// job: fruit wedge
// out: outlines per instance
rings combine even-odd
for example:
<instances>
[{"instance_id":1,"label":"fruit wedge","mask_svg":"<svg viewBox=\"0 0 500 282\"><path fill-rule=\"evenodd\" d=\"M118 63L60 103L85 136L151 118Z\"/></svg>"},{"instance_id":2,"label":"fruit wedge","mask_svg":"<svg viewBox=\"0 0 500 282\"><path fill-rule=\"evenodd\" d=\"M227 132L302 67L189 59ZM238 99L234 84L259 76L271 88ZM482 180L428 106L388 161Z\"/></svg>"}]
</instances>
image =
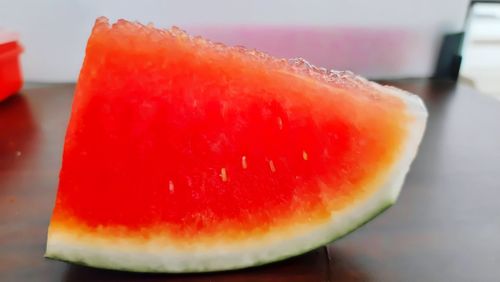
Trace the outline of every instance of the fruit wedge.
<instances>
[{"instance_id":1,"label":"fruit wedge","mask_svg":"<svg viewBox=\"0 0 500 282\"><path fill-rule=\"evenodd\" d=\"M271 262L297 255L326 244L350 232L380 213L395 202L423 134L428 113L419 97L398 89L373 83L347 72L329 71L312 66L300 59L287 61L240 47L231 47L190 36L176 28L165 30L122 20L110 25L106 18L98 18L88 42L85 58L76 89L70 122L67 131L58 193L49 229L46 257L103 268L143 272L195 272L237 269Z\"/></svg>"}]
</instances>

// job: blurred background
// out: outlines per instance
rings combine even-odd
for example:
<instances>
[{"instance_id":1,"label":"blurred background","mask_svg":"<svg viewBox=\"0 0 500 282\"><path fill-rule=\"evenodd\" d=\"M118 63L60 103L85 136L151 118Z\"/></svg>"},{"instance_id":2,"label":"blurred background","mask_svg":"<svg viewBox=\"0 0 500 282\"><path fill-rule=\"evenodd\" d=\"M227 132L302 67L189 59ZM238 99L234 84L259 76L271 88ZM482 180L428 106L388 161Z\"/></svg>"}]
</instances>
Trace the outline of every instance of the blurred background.
<instances>
[{"instance_id":1,"label":"blurred background","mask_svg":"<svg viewBox=\"0 0 500 282\"><path fill-rule=\"evenodd\" d=\"M500 1L492 1L488 2L474 2L470 9L465 28L466 34L462 53L463 59L460 74L460 79L465 82L469 83L476 88L482 93L488 94L500 99Z\"/></svg>"},{"instance_id":2,"label":"blurred background","mask_svg":"<svg viewBox=\"0 0 500 282\"><path fill-rule=\"evenodd\" d=\"M105 15L112 21L122 18L153 24L159 27L168 27L176 25L195 35L199 35L228 44L245 46L265 51L279 57L302 57L317 65L341 70L348 69L373 79L389 79L423 77L456 78L461 65L460 79L485 93L500 97L500 84L496 78L500 77L500 1L438 0L406 1L392 0L367 1L319 0L306 1L302 0L242 0L238 1L224 0L201 1L151 0L140 1L126 0L47 0L43 1L25 0L12 1L0 0L0 27L15 31L25 49L21 62L24 77L27 82L72 82L76 81L84 54L85 43L96 18Z\"/></svg>"},{"instance_id":3,"label":"blurred background","mask_svg":"<svg viewBox=\"0 0 500 282\"><path fill-rule=\"evenodd\" d=\"M18 32L25 51L22 57L22 67L26 82L71 82L76 80L83 59L85 43L96 17L105 15L113 21L121 17L146 23L153 22L156 26L165 27L176 25L192 33L229 44L236 44L263 50L280 57L302 57L317 65L337 69L348 69L371 78L389 78L428 77L434 74L444 35L463 31L470 0L426 0L416 1L382 0L375 1L363 0L273 0L215 0L207 1L185 0L146 0L142 1L124 0L47 0L43 1L25 0L0 0L0 26Z\"/></svg>"}]
</instances>

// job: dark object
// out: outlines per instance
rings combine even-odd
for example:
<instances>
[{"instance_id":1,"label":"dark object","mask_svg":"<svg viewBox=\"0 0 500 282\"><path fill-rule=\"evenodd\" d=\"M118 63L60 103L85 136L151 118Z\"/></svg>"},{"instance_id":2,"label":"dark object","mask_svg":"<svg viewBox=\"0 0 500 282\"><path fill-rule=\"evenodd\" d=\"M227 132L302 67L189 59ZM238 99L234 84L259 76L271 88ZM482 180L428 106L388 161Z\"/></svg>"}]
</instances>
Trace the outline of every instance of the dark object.
<instances>
[{"instance_id":1,"label":"dark object","mask_svg":"<svg viewBox=\"0 0 500 282\"><path fill-rule=\"evenodd\" d=\"M49 88L25 90L24 95L12 97L0 104L0 278L1 282L20 281L230 281L287 281L497 281L500 276L500 122L500 102L479 94L469 88L449 82L418 80L407 80L389 83L421 95L429 109L428 127L419 153L412 166L398 203L380 217L349 236L329 246L289 260L256 268L222 273L173 275L165 274L139 274L101 270L44 259L46 234L57 187L63 141L70 109L74 85L55 85Z\"/></svg>"},{"instance_id":2,"label":"dark object","mask_svg":"<svg viewBox=\"0 0 500 282\"><path fill-rule=\"evenodd\" d=\"M436 65L435 70L433 77L437 79L449 79L455 81L458 79L459 72L462 58L461 54L461 50L464 36L464 32L460 32L458 33L448 34L444 35L442 43Z\"/></svg>"}]
</instances>

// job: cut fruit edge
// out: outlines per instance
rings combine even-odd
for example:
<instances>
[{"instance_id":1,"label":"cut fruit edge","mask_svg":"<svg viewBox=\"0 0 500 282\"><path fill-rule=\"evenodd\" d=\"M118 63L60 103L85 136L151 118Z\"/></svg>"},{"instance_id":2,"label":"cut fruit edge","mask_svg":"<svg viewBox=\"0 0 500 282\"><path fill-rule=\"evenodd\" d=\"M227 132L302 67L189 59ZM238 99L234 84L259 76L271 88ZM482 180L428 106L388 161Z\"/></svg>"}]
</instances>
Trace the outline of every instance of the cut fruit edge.
<instances>
[{"instance_id":1,"label":"cut fruit edge","mask_svg":"<svg viewBox=\"0 0 500 282\"><path fill-rule=\"evenodd\" d=\"M427 110L419 97L408 92L389 86L383 86L349 74L352 78L370 88L386 95L392 95L401 99L406 105L406 110L411 118L401 155L392 165L378 188L371 194L340 211L336 211L326 222L316 226L306 226L306 232L300 232L293 236L277 240L263 241L262 245L242 246L238 248L210 248L198 252L185 252L171 248L164 251L158 251L162 246L155 244L154 240L140 248L129 248L133 242L126 239L115 238L111 241L93 237L89 235L53 228L49 228L46 257L101 268L139 272L203 272L236 269L254 266L276 261L301 254L327 244L355 230L395 203L411 164L416 155L419 144L424 134L427 116Z\"/></svg>"}]
</instances>

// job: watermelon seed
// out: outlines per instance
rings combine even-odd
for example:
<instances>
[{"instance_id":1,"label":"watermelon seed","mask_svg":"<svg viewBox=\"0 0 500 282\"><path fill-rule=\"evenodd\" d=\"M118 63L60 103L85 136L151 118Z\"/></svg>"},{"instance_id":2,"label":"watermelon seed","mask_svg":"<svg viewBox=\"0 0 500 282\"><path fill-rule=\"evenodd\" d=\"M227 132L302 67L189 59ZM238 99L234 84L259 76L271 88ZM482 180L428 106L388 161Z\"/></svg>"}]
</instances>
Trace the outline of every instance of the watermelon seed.
<instances>
[{"instance_id":1,"label":"watermelon seed","mask_svg":"<svg viewBox=\"0 0 500 282\"><path fill-rule=\"evenodd\" d=\"M278 119L278 126L281 131L283 128L283 122L281 118L279 116Z\"/></svg>"},{"instance_id":2,"label":"watermelon seed","mask_svg":"<svg viewBox=\"0 0 500 282\"><path fill-rule=\"evenodd\" d=\"M272 172L276 172L276 168L273 161L271 160L270 159L269 164L270 169Z\"/></svg>"},{"instance_id":3,"label":"watermelon seed","mask_svg":"<svg viewBox=\"0 0 500 282\"><path fill-rule=\"evenodd\" d=\"M174 192L174 185L172 181L170 179L169 184L169 190L171 193Z\"/></svg>"},{"instance_id":4,"label":"watermelon seed","mask_svg":"<svg viewBox=\"0 0 500 282\"><path fill-rule=\"evenodd\" d=\"M224 103L221 103L221 116L224 117L226 116L227 111L227 107L226 103L222 102Z\"/></svg>"},{"instance_id":5,"label":"watermelon seed","mask_svg":"<svg viewBox=\"0 0 500 282\"><path fill-rule=\"evenodd\" d=\"M227 182L228 178L227 177L227 173L225 168L222 168L221 171L220 176L223 182Z\"/></svg>"},{"instance_id":6,"label":"watermelon seed","mask_svg":"<svg viewBox=\"0 0 500 282\"><path fill-rule=\"evenodd\" d=\"M306 161L308 160L308 155L306 151L303 151L302 154L303 159Z\"/></svg>"},{"instance_id":7,"label":"watermelon seed","mask_svg":"<svg viewBox=\"0 0 500 282\"><path fill-rule=\"evenodd\" d=\"M328 149L325 148L323 151L323 155L326 157L330 156L329 155L329 153Z\"/></svg>"},{"instance_id":8,"label":"watermelon seed","mask_svg":"<svg viewBox=\"0 0 500 282\"><path fill-rule=\"evenodd\" d=\"M247 161L246 156L242 156L242 162L241 160L242 164L243 169L247 169Z\"/></svg>"}]
</instances>

